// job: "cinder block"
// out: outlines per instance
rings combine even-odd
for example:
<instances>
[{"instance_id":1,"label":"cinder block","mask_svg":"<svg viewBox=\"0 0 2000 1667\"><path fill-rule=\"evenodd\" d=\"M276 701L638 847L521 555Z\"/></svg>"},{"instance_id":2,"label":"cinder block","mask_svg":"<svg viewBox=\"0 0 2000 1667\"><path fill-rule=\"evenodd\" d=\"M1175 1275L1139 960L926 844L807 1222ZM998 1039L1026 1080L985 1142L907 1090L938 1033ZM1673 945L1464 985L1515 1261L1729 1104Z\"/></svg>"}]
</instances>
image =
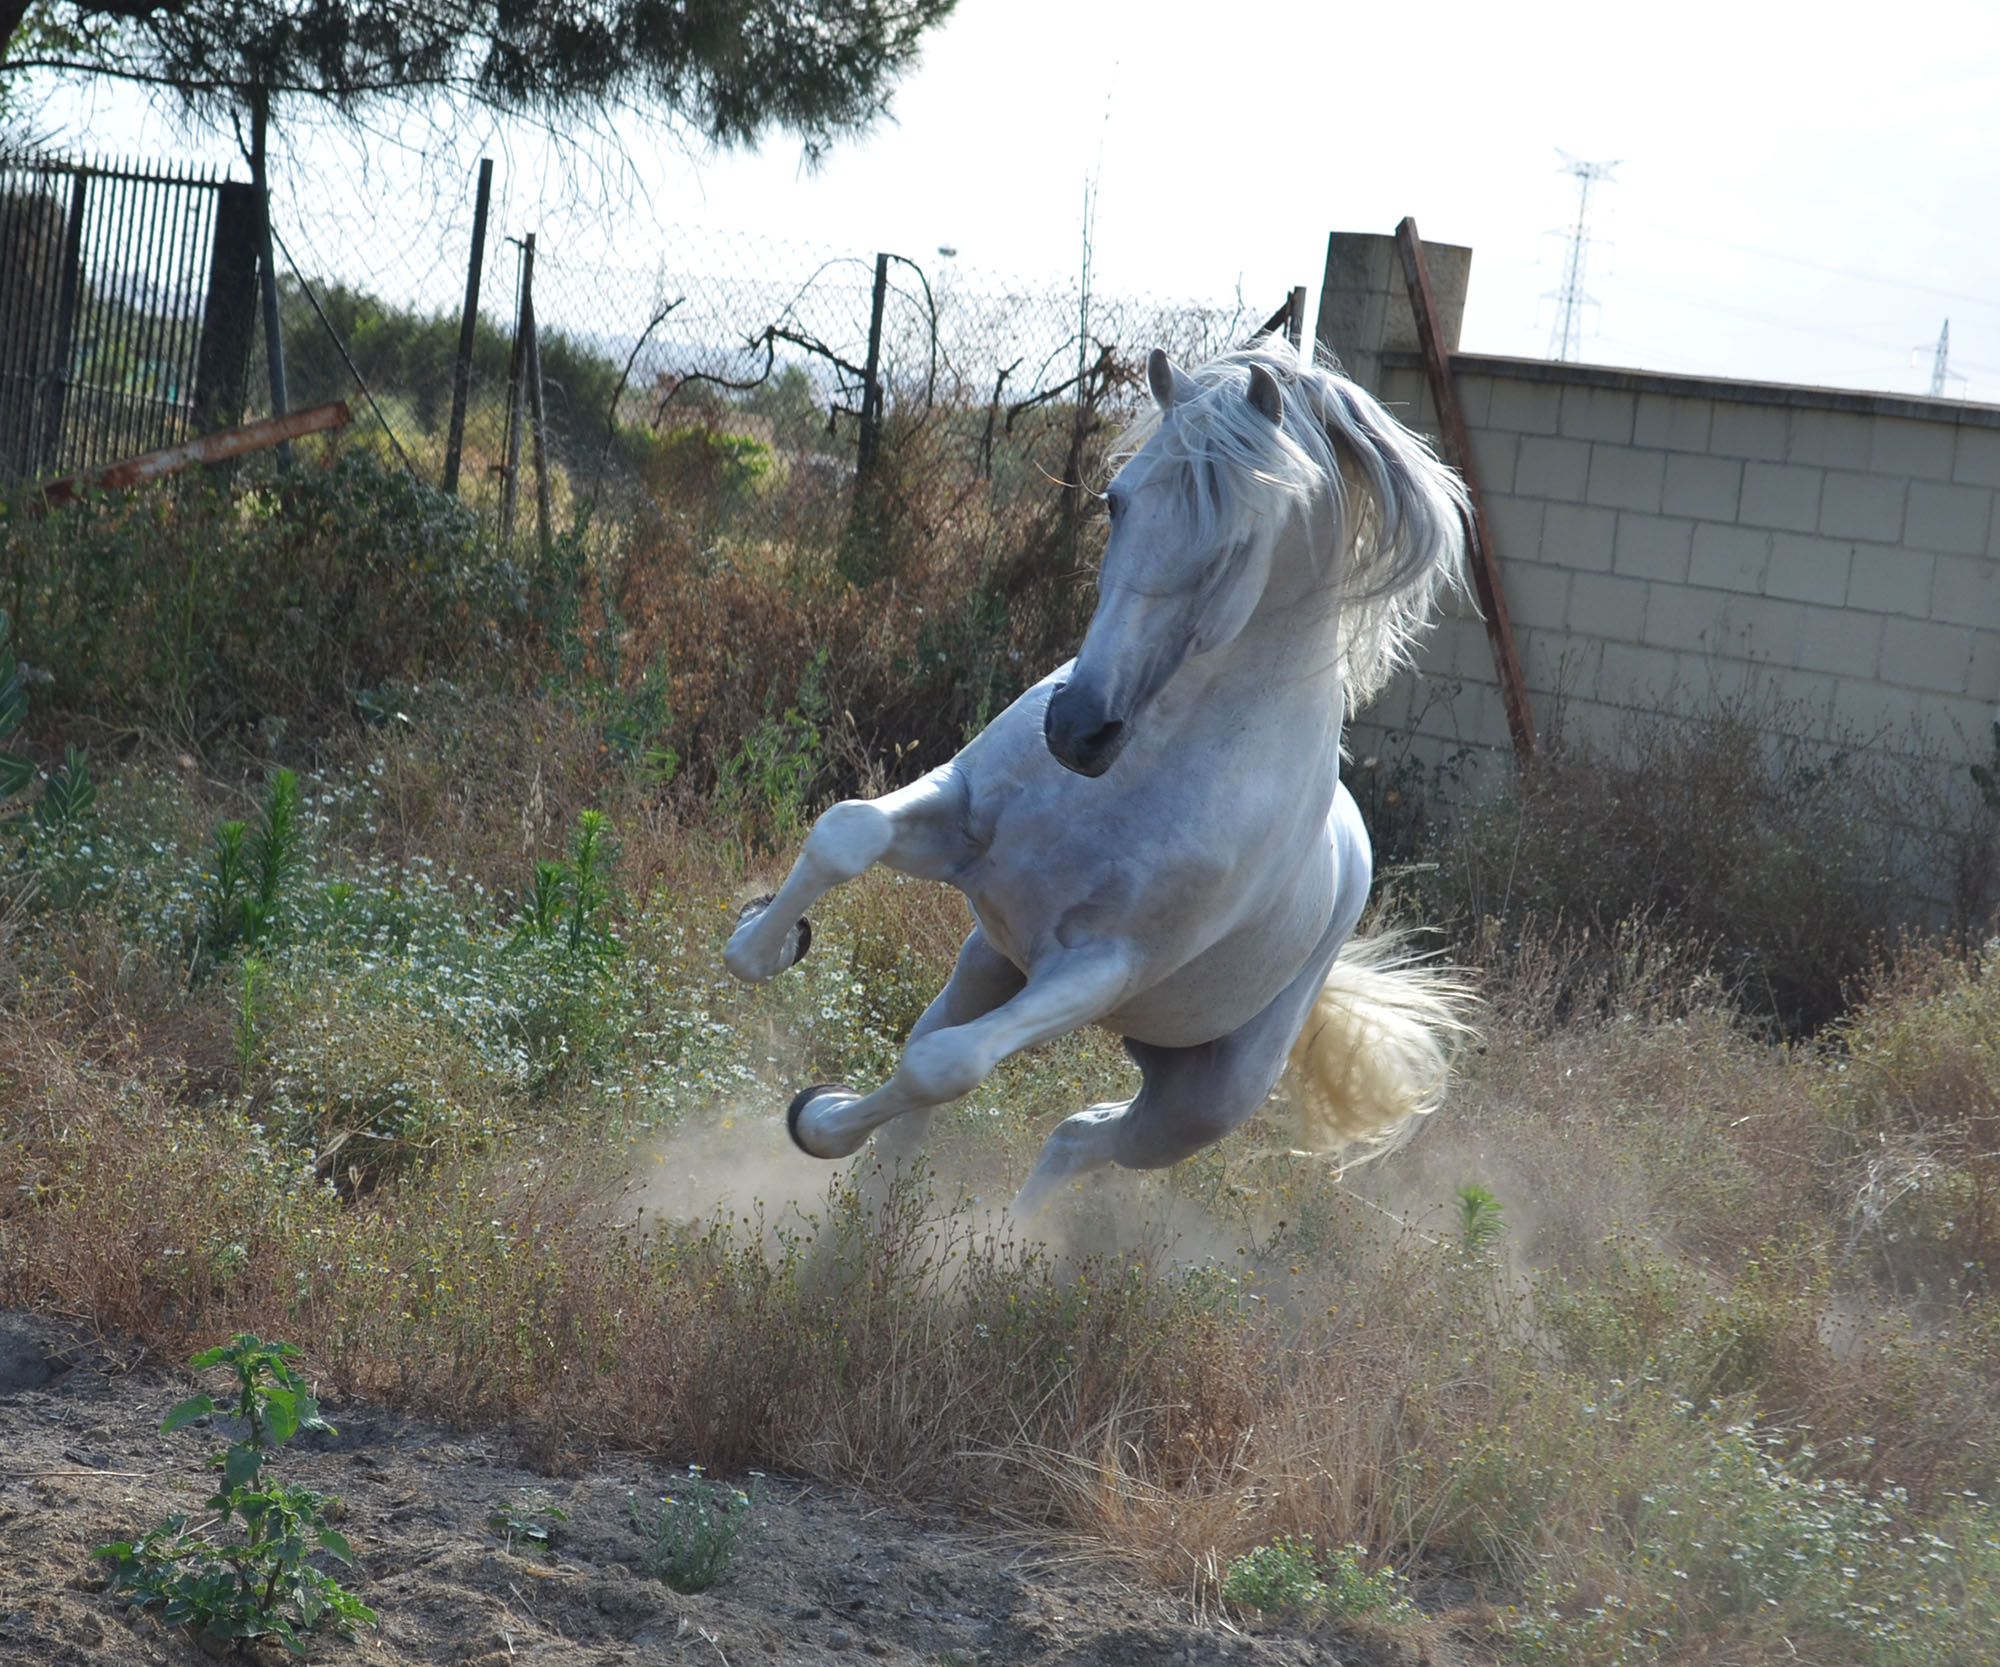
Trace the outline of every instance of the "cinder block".
<instances>
[{"instance_id":1,"label":"cinder block","mask_svg":"<svg viewBox=\"0 0 2000 1667\"><path fill-rule=\"evenodd\" d=\"M1599 681L1599 699L1635 706L1672 704L1677 697L1690 692L1684 682L1688 660L1679 654L1643 646L1617 645L1607 647Z\"/></svg>"},{"instance_id":2,"label":"cinder block","mask_svg":"<svg viewBox=\"0 0 2000 1667\"><path fill-rule=\"evenodd\" d=\"M1534 561L1540 558L1544 531L1544 504L1538 499L1496 495L1485 498L1486 516L1496 555L1503 563L1518 560Z\"/></svg>"},{"instance_id":3,"label":"cinder block","mask_svg":"<svg viewBox=\"0 0 2000 1667\"><path fill-rule=\"evenodd\" d=\"M1873 612L1924 618L1929 616L1932 581L1936 560L1931 554L1895 547L1857 545L1850 564L1847 605Z\"/></svg>"},{"instance_id":4,"label":"cinder block","mask_svg":"<svg viewBox=\"0 0 2000 1667\"><path fill-rule=\"evenodd\" d=\"M1558 432L1562 389L1559 384L1496 377L1488 415L1488 426L1521 434L1554 434Z\"/></svg>"},{"instance_id":5,"label":"cinder block","mask_svg":"<svg viewBox=\"0 0 2000 1667\"><path fill-rule=\"evenodd\" d=\"M1645 644L1665 649L1695 652L1711 652L1723 641L1724 606L1729 593L1694 588L1678 583L1648 585L1644 633Z\"/></svg>"},{"instance_id":6,"label":"cinder block","mask_svg":"<svg viewBox=\"0 0 2000 1667\"><path fill-rule=\"evenodd\" d=\"M1695 526L1691 546L1689 575L1690 583L1708 588L1761 593L1772 535L1762 530L1702 522Z\"/></svg>"},{"instance_id":7,"label":"cinder block","mask_svg":"<svg viewBox=\"0 0 2000 1667\"><path fill-rule=\"evenodd\" d=\"M1590 463L1590 447L1582 441L1552 437L1522 436L1514 471L1514 491L1520 495L1573 503L1584 498Z\"/></svg>"},{"instance_id":8,"label":"cinder block","mask_svg":"<svg viewBox=\"0 0 2000 1667\"><path fill-rule=\"evenodd\" d=\"M1922 725L1928 700L1922 693L1894 688L1872 680L1839 678L1829 713L1829 732L1845 745L1893 748L1910 740Z\"/></svg>"},{"instance_id":9,"label":"cinder block","mask_svg":"<svg viewBox=\"0 0 2000 1667\"><path fill-rule=\"evenodd\" d=\"M1468 435L1472 453L1472 464L1482 493L1511 493L1514 489L1514 474L1519 437L1509 433L1481 428L1470 428Z\"/></svg>"},{"instance_id":10,"label":"cinder block","mask_svg":"<svg viewBox=\"0 0 2000 1667\"><path fill-rule=\"evenodd\" d=\"M1667 454L1661 451L1636 449L1623 445L1598 444L1592 445L1586 496L1591 503L1655 514L1661 507L1663 472Z\"/></svg>"},{"instance_id":11,"label":"cinder block","mask_svg":"<svg viewBox=\"0 0 2000 1667\"><path fill-rule=\"evenodd\" d=\"M1566 619L1571 575L1567 569L1539 563L1507 561L1501 568L1501 582L1510 617L1519 627L1561 629Z\"/></svg>"},{"instance_id":12,"label":"cinder block","mask_svg":"<svg viewBox=\"0 0 2000 1667\"><path fill-rule=\"evenodd\" d=\"M1803 466L1760 462L1745 463L1739 518L1746 524L1800 531L1812 531L1818 526L1822 470Z\"/></svg>"},{"instance_id":13,"label":"cinder block","mask_svg":"<svg viewBox=\"0 0 2000 1667\"><path fill-rule=\"evenodd\" d=\"M1799 733L1811 739L1831 738L1834 702L1839 680L1834 676L1796 671L1778 672L1776 668L1764 667L1765 679L1763 686L1784 711L1795 714L1794 722Z\"/></svg>"},{"instance_id":14,"label":"cinder block","mask_svg":"<svg viewBox=\"0 0 2000 1667\"><path fill-rule=\"evenodd\" d=\"M1693 525L1692 521L1623 512L1619 515L1614 541L1614 571L1631 577L1677 583L1686 581Z\"/></svg>"},{"instance_id":15,"label":"cinder block","mask_svg":"<svg viewBox=\"0 0 2000 1667\"><path fill-rule=\"evenodd\" d=\"M1973 633L1965 627L1938 624L1930 621L1893 617L1885 621L1878 675L1883 682L1903 687L1954 695L1965 693L1972 655Z\"/></svg>"},{"instance_id":16,"label":"cinder block","mask_svg":"<svg viewBox=\"0 0 2000 1667\"><path fill-rule=\"evenodd\" d=\"M1563 390L1560 417L1560 432L1566 436L1589 441L1628 445L1633 437L1637 396L1624 390L1572 385Z\"/></svg>"},{"instance_id":17,"label":"cinder block","mask_svg":"<svg viewBox=\"0 0 2000 1667\"><path fill-rule=\"evenodd\" d=\"M2000 486L2000 428L1961 425L1956 436L1953 480L1970 485Z\"/></svg>"},{"instance_id":18,"label":"cinder block","mask_svg":"<svg viewBox=\"0 0 2000 1667\"><path fill-rule=\"evenodd\" d=\"M1543 560L1576 570L1606 571L1610 570L1616 522L1615 513L1607 509L1551 502L1545 509L1542 545Z\"/></svg>"},{"instance_id":19,"label":"cinder block","mask_svg":"<svg viewBox=\"0 0 2000 1667\"><path fill-rule=\"evenodd\" d=\"M1573 634L1623 643L1640 641L1644 633L1647 587L1642 581L1595 573L1576 573L1572 579L1569 600L1568 627Z\"/></svg>"},{"instance_id":20,"label":"cinder block","mask_svg":"<svg viewBox=\"0 0 2000 1667\"><path fill-rule=\"evenodd\" d=\"M1559 727L1561 739L1565 744L1605 752L1615 750L1628 721L1628 712L1624 706L1601 701L1579 699L1564 704L1558 713L1552 714L1551 733Z\"/></svg>"},{"instance_id":21,"label":"cinder block","mask_svg":"<svg viewBox=\"0 0 2000 1667\"><path fill-rule=\"evenodd\" d=\"M1929 617L1939 622L1965 624L2000 636L2000 561L1990 557L1963 557L1943 556L1936 561Z\"/></svg>"},{"instance_id":22,"label":"cinder block","mask_svg":"<svg viewBox=\"0 0 2000 1667\"><path fill-rule=\"evenodd\" d=\"M1684 452L1702 452L1708 448L1712 401L1655 394L1639 395L1633 434L1634 445Z\"/></svg>"},{"instance_id":23,"label":"cinder block","mask_svg":"<svg viewBox=\"0 0 2000 1667\"><path fill-rule=\"evenodd\" d=\"M1792 411L1787 454L1789 462L1859 471L1869 469L1872 441L1870 419L1857 413L1800 409Z\"/></svg>"},{"instance_id":24,"label":"cinder block","mask_svg":"<svg viewBox=\"0 0 2000 1667\"><path fill-rule=\"evenodd\" d=\"M1555 631L1530 631L1516 637L1527 686L1561 700L1591 697L1597 688L1607 650L1604 642Z\"/></svg>"},{"instance_id":25,"label":"cinder block","mask_svg":"<svg viewBox=\"0 0 2000 1667\"><path fill-rule=\"evenodd\" d=\"M1661 506L1666 513L1710 521L1733 522L1738 518L1743 465L1735 460L1710 456L1672 454L1666 460Z\"/></svg>"},{"instance_id":26,"label":"cinder block","mask_svg":"<svg viewBox=\"0 0 2000 1667\"><path fill-rule=\"evenodd\" d=\"M1798 639L1797 662L1801 668L1824 673L1870 678L1877 675L1883 622L1881 615L1850 608L1807 606Z\"/></svg>"},{"instance_id":27,"label":"cinder block","mask_svg":"<svg viewBox=\"0 0 2000 1667\"><path fill-rule=\"evenodd\" d=\"M1728 655L1748 661L1769 661L1788 667L1795 661L1799 636L1807 610L1802 603L1734 594L1725 601L1722 642Z\"/></svg>"},{"instance_id":28,"label":"cinder block","mask_svg":"<svg viewBox=\"0 0 2000 1667\"><path fill-rule=\"evenodd\" d=\"M1787 413L1784 407L1719 399L1715 403L1711 426L1709 453L1716 456L1774 461L1783 459L1787 452Z\"/></svg>"},{"instance_id":29,"label":"cinder block","mask_svg":"<svg viewBox=\"0 0 2000 1667\"><path fill-rule=\"evenodd\" d=\"M1975 632L1967 674L1966 693L1982 702L1985 708L1983 727L1972 732L1984 741L1992 738L1995 706L2000 702L2000 631Z\"/></svg>"},{"instance_id":30,"label":"cinder block","mask_svg":"<svg viewBox=\"0 0 2000 1667\"><path fill-rule=\"evenodd\" d=\"M1830 471L1825 477L1821 499L1819 529L1826 535L1890 543L1901 539L1907 482L1900 476Z\"/></svg>"},{"instance_id":31,"label":"cinder block","mask_svg":"<svg viewBox=\"0 0 2000 1667\"><path fill-rule=\"evenodd\" d=\"M1766 595L1838 606L1847 593L1852 545L1789 533L1775 533L1763 588Z\"/></svg>"},{"instance_id":32,"label":"cinder block","mask_svg":"<svg viewBox=\"0 0 2000 1667\"><path fill-rule=\"evenodd\" d=\"M1478 430L1486 425L1490 408L1493 380L1490 376L1464 375L1455 378L1461 413L1469 430Z\"/></svg>"},{"instance_id":33,"label":"cinder block","mask_svg":"<svg viewBox=\"0 0 2000 1667\"><path fill-rule=\"evenodd\" d=\"M1421 402L1426 402L1427 380L1423 372L1411 366L1386 367L1382 373L1379 397L1384 404L1399 411L1414 411Z\"/></svg>"},{"instance_id":34,"label":"cinder block","mask_svg":"<svg viewBox=\"0 0 2000 1667\"><path fill-rule=\"evenodd\" d=\"M1871 450L1871 467L1876 473L1897 474L1912 478L1943 481L1951 478L1957 439L1956 423L1880 416L1873 418L1873 440Z\"/></svg>"},{"instance_id":35,"label":"cinder block","mask_svg":"<svg viewBox=\"0 0 2000 1667\"><path fill-rule=\"evenodd\" d=\"M1911 483L1904 541L1913 547L1958 554L1976 554L1985 552L1994 492L1989 488L1938 484L1920 481Z\"/></svg>"}]
</instances>

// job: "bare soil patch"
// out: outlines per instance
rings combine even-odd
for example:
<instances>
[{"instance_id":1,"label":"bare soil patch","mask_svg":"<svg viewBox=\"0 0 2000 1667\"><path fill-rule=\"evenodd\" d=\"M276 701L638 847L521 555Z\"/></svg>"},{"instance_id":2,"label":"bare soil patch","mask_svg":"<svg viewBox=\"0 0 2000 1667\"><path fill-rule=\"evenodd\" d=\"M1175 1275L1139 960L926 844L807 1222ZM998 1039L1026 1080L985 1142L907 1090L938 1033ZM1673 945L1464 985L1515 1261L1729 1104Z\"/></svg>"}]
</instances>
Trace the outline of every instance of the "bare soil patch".
<instances>
[{"instance_id":1,"label":"bare soil patch","mask_svg":"<svg viewBox=\"0 0 2000 1667\"><path fill-rule=\"evenodd\" d=\"M758 1482L763 1531L715 1588L686 1596L643 1574L640 1541L628 1522L628 1494L656 1502L684 1473L629 1454L595 1454L559 1476L533 1470L506 1432L460 1433L375 1403L327 1404L337 1436L299 1439L277 1463L283 1476L340 1497L357 1560L347 1582L381 1617L350 1642L324 1630L311 1638L311 1662L567 1667L684 1663L712 1667L875 1661L961 1667L1075 1664L1340 1664L1344 1667L1446 1667L1469 1658L1445 1625L1379 1634L1341 1626L1249 1627L1102 1559L971 1526L963 1516L869 1499L802 1479L770 1476ZM220 1445L206 1429L159 1433L164 1413L190 1390L187 1376L119 1353L118 1347L41 1316L0 1311L0 1662L53 1667L187 1667L207 1659L194 1640L110 1592L90 1549L198 1507L213 1486L204 1460ZM488 1518L532 1487L567 1514L552 1555L506 1547ZM254 1655L261 1663L290 1659L273 1646Z\"/></svg>"}]
</instances>

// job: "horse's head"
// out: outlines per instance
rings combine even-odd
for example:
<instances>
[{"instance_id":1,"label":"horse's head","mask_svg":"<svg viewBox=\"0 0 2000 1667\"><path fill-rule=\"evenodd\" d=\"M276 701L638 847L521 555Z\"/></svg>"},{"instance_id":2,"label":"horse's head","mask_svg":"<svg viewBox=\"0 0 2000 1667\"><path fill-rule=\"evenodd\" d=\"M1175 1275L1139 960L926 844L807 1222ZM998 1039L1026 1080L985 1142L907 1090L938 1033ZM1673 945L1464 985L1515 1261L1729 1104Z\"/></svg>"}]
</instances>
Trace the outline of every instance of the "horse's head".
<instances>
[{"instance_id":1,"label":"horse's head","mask_svg":"<svg viewBox=\"0 0 2000 1667\"><path fill-rule=\"evenodd\" d=\"M1236 640L1268 596L1276 619L1324 639L1336 616L1339 682L1350 701L1364 699L1404 660L1440 585L1457 580L1463 556L1463 487L1424 445L1355 385L1322 366L1303 367L1284 344L1266 339L1186 373L1158 348L1148 358L1148 380L1159 413L1130 437L1142 441L1106 491L1112 525L1099 577L1100 599L1072 671L1048 701L1044 725L1049 751L1067 768L1093 778L1110 769L1147 708L1190 659L1220 651Z\"/></svg>"},{"instance_id":2,"label":"horse's head","mask_svg":"<svg viewBox=\"0 0 2000 1667\"><path fill-rule=\"evenodd\" d=\"M1205 385L1179 369L1163 350L1152 351L1147 377L1160 413L1155 431L1113 480L1105 496L1112 525L1100 574L1100 600L1071 674L1052 696L1045 717L1045 736L1052 755L1069 769L1094 778L1109 769L1129 737L1132 724L1189 657L1221 648L1240 633L1264 593L1277 526L1271 508L1285 506L1286 457L1284 395L1270 367L1253 361L1247 376Z\"/></svg>"}]
</instances>

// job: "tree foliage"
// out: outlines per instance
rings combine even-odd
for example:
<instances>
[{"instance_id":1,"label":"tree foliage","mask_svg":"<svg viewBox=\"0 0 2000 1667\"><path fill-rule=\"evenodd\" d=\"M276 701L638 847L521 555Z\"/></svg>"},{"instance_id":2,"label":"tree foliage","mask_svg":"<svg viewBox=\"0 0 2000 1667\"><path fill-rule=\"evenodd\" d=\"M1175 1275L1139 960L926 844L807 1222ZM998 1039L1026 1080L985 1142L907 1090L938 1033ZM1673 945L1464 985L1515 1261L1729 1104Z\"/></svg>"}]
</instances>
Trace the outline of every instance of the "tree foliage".
<instances>
[{"instance_id":1,"label":"tree foliage","mask_svg":"<svg viewBox=\"0 0 2000 1667\"><path fill-rule=\"evenodd\" d=\"M893 83L915 63L922 35L950 12L956 0L300 0L37 0L0 0L10 67L106 75L167 89L207 115L246 112L256 96L302 97L354 115L368 106L434 94L545 120L636 110L658 113L715 144L749 144L772 126L794 131L816 156L839 134L864 127L886 109Z\"/></svg>"}]
</instances>

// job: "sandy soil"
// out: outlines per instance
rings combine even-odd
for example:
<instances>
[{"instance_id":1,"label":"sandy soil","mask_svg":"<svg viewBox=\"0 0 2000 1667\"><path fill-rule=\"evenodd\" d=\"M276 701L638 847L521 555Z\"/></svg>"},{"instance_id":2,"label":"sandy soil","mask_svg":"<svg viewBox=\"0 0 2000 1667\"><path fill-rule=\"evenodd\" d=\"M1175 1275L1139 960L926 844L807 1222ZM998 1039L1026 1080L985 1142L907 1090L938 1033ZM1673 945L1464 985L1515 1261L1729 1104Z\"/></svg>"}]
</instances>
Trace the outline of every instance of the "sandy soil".
<instances>
[{"instance_id":1,"label":"sandy soil","mask_svg":"<svg viewBox=\"0 0 2000 1667\"><path fill-rule=\"evenodd\" d=\"M1446 1667L1472 1659L1446 1624L1376 1633L1339 1625L1255 1627L1192 1606L1107 1562L980 1531L955 1518L776 1476L759 1483L761 1533L720 1584L683 1596L644 1574L627 1494L658 1500L676 1476L665 1465L614 1453L567 1478L533 1474L503 1434L468 1435L406 1418L388 1406L350 1404L325 1408L339 1434L300 1440L280 1462L282 1475L340 1497L358 1561L346 1580L381 1617L350 1642L322 1628L310 1641L312 1662L565 1666L670 1663L719 1667L873 1661L953 1667L1077 1664L1341 1663L1345 1667ZM139 1533L171 1512L195 1510L212 1487L203 1461L219 1444L212 1429L159 1433L164 1412L192 1390L187 1376L121 1360L115 1348L43 1317L0 1312L0 1662L42 1666L193 1664L208 1659L194 1640L109 1592L91 1547ZM488 1519L524 1489L539 1489L569 1516L552 1555L503 1544ZM292 1660L270 1645L255 1660Z\"/></svg>"}]
</instances>

